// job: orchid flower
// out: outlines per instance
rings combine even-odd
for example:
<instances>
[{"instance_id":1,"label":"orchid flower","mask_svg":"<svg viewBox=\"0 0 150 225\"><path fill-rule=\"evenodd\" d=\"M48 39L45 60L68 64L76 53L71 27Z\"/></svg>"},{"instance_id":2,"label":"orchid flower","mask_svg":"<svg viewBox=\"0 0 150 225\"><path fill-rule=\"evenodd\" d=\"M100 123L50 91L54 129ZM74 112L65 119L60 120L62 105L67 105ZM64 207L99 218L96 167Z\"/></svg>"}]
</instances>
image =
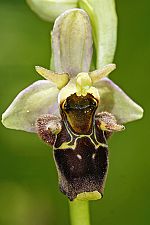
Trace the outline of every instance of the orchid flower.
<instances>
[{"instance_id":1,"label":"orchid flower","mask_svg":"<svg viewBox=\"0 0 150 225\"><path fill-rule=\"evenodd\" d=\"M123 130L125 123L136 120L141 118L143 114L143 109L130 98L115 84L107 77L117 66L111 63L103 65L100 69L90 71L93 49L92 30L89 18L86 12L81 9L69 9L60 15L55 21L52 33L52 37L53 65L54 71L46 69L40 66L36 66L36 71L46 80L39 80L34 83L20 92L2 116L2 122L5 127L18 130L37 133L48 145L53 146L55 159L59 178L59 183L61 191L67 195L70 200L79 199L99 199L103 196L104 185L107 173L108 161L107 138L114 132ZM98 61L101 62L101 57Z\"/></svg>"}]
</instances>

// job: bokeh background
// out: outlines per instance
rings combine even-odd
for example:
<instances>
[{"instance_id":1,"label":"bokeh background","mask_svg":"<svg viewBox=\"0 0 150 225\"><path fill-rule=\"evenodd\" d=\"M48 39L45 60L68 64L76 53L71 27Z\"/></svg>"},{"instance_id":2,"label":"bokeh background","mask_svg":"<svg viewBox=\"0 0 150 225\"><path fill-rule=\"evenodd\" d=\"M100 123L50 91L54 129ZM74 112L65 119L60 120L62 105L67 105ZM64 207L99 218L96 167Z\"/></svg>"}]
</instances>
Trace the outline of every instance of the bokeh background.
<instances>
[{"instance_id":1,"label":"bokeh background","mask_svg":"<svg viewBox=\"0 0 150 225\"><path fill-rule=\"evenodd\" d=\"M110 165L104 198L100 201L91 202L90 205L92 225L96 225L100 224L105 225L146 225L150 223L149 211L150 207L150 135L149 128L150 122L149 118L150 110L150 44L150 0L128 0L122 1L116 0L117 11L119 18L118 41L117 49L114 62L117 64L117 69L111 78L145 109L144 119L139 121L127 124L124 132L114 135L110 142ZM52 150L47 146L34 134L19 131L9 130L0 125L0 216L0 225L69 225L68 203L66 197L59 192L57 182L57 175L52 156ZM24 0L0 0L0 103L0 113L4 112L16 95L23 89L38 79L40 79L34 69L34 65L41 65L48 68L50 57L50 29L52 25L39 19L28 7Z\"/></svg>"}]
</instances>

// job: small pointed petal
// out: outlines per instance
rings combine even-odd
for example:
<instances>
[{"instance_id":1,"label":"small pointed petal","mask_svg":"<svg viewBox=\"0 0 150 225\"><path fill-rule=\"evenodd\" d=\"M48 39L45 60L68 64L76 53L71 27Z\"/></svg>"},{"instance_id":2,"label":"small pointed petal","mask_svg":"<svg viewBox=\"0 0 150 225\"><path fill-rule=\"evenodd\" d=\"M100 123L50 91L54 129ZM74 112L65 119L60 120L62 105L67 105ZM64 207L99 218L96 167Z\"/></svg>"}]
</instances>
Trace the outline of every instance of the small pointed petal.
<instances>
[{"instance_id":1,"label":"small pointed petal","mask_svg":"<svg viewBox=\"0 0 150 225\"><path fill-rule=\"evenodd\" d=\"M114 64L109 64L105 66L101 69L96 70L89 73L90 78L91 77L93 84L97 82L101 79L105 77L111 73L112 71L116 69L116 65Z\"/></svg>"},{"instance_id":2,"label":"small pointed petal","mask_svg":"<svg viewBox=\"0 0 150 225\"><path fill-rule=\"evenodd\" d=\"M54 22L55 19L62 13L66 10L69 9L77 7L77 0L56 0L26 0L26 1L32 10L41 18L46 21L50 22Z\"/></svg>"},{"instance_id":3,"label":"small pointed petal","mask_svg":"<svg viewBox=\"0 0 150 225\"><path fill-rule=\"evenodd\" d=\"M98 109L98 112L100 112L104 111L112 113L116 118L118 123L122 124L139 119L141 119L143 115L143 109L138 105L130 98L115 84L110 80L108 78L104 78L94 86L97 88L98 88L100 96L100 105Z\"/></svg>"},{"instance_id":4,"label":"small pointed petal","mask_svg":"<svg viewBox=\"0 0 150 225\"><path fill-rule=\"evenodd\" d=\"M64 87L69 81L69 74L65 73L59 74L44 68L39 66L35 66L36 71L43 77L48 80L49 80L56 84L57 88L60 89Z\"/></svg>"},{"instance_id":5,"label":"small pointed petal","mask_svg":"<svg viewBox=\"0 0 150 225\"><path fill-rule=\"evenodd\" d=\"M56 115L58 112L57 96L59 91L55 85L52 82L44 80L39 80L20 92L5 112L3 113L2 118L2 122L5 127L18 130L22 130L30 132L36 132L35 129L35 123L38 118L43 114L46 114L51 113Z\"/></svg>"},{"instance_id":6,"label":"small pointed petal","mask_svg":"<svg viewBox=\"0 0 150 225\"><path fill-rule=\"evenodd\" d=\"M92 35L90 21L88 15L83 10L79 9L71 9L73 10L68 10L66 11L57 18L55 22L52 34L52 45L54 61L55 71L59 73L63 72L68 73L72 76L74 76L81 72L88 72L90 67L92 54Z\"/></svg>"}]
</instances>

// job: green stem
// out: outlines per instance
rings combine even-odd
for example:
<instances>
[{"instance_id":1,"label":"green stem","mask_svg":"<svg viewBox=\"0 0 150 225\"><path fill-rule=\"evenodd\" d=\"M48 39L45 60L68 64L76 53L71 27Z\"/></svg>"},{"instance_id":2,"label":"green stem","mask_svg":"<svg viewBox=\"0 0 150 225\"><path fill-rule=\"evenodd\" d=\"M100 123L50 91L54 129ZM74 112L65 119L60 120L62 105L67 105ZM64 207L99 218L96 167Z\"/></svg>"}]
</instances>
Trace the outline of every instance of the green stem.
<instances>
[{"instance_id":1,"label":"green stem","mask_svg":"<svg viewBox=\"0 0 150 225\"><path fill-rule=\"evenodd\" d=\"M71 225L90 225L89 207L89 202L86 200L75 200L71 202L69 202L70 208L70 213Z\"/></svg>"}]
</instances>

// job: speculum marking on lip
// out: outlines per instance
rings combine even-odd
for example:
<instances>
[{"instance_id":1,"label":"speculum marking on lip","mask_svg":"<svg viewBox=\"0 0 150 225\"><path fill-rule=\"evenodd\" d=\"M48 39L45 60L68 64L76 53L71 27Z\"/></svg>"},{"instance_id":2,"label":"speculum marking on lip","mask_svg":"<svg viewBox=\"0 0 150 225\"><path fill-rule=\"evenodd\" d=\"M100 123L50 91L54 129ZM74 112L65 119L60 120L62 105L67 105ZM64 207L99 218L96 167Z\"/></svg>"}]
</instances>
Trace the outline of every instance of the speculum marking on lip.
<instances>
[{"instance_id":1,"label":"speculum marking on lip","mask_svg":"<svg viewBox=\"0 0 150 225\"><path fill-rule=\"evenodd\" d=\"M97 100L90 94L85 95L87 96L78 96L75 94L73 94L65 100L61 107L63 116L65 120L67 120L68 125L73 131L74 132L78 134L90 134L92 130L93 121L93 117L97 108Z\"/></svg>"}]
</instances>

